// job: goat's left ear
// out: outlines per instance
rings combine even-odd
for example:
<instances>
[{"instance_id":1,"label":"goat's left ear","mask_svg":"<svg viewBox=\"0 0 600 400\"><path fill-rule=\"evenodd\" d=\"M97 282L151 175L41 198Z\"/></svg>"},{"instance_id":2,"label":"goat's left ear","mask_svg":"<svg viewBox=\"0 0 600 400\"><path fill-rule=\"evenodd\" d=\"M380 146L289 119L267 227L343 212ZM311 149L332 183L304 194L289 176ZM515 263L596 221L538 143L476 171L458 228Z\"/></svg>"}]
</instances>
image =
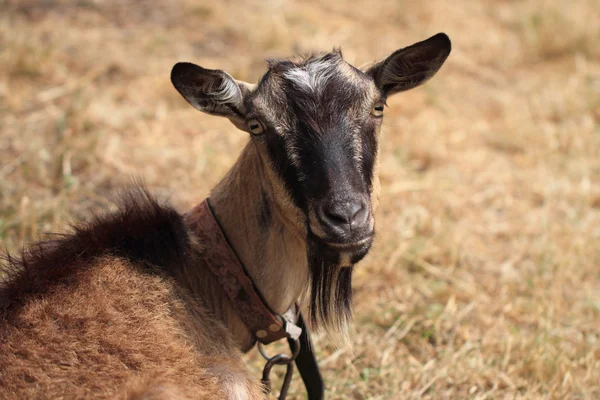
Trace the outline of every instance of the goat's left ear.
<instances>
[{"instance_id":1,"label":"goat's left ear","mask_svg":"<svg viewBox=\"0 0 600 400\"><path fill-rule=\"evenodd\" d=\"M191 63L182 62L175 65L171 72L171 81L180 94L193 106L200 111L210 114L227 117L236 125L245 119L246 110L244 104L244 99L253 90L253 86L244 82L234 80L226 71L207 69Z\"/></svg>"},{"instance_id":2,"label":"goat's left ear","mask_svg":"<svg viewBox=\"0 0 600 400\"><path fill-rule=\"evenodd\" d=\"M388 96L395 93L411 89L422 84L434 75L440 68L450 53L451 49L451 43L449 37L443 33L439 33L424 41L419 42L410 46L396 51L384 60L374 65L367 69L366 73L372 77L379 88Z\"/></svg>"}]
</instances>

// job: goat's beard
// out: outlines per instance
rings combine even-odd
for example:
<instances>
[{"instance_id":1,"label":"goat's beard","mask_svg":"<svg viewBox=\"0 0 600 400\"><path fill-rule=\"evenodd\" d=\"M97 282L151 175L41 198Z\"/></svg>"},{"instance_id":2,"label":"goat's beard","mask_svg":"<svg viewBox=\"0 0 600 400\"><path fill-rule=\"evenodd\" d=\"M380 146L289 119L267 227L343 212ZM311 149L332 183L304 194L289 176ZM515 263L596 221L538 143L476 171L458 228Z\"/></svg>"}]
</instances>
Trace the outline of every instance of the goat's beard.
<instances>
[{"instance_id":1,"label":"goat's beard","mask_svg":"<svg viewBox=\"0 0 600 400\"><path fill-rule=\"evenodd\" d=\"M354 259L351 266L340 266L340 252L333 250L317 240L309 240L308 256L310 279L310 302L308 307L310 320L313 326L322 328L329 333L333 333L344 342L347 340L349 324L352 316L352 290L351 281L354 263L358 261Z\"/></svg>"}]
</instances>

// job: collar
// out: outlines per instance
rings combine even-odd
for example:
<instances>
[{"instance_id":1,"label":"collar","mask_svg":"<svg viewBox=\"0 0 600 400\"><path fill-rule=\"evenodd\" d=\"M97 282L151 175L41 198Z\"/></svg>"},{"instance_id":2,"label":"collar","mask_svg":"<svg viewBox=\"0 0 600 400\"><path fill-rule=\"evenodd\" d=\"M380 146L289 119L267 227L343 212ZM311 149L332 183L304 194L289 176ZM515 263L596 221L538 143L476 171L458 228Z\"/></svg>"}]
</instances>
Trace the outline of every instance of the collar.
<instances>
[{"instance_id":1,"label":"collar","mask_svg":"<svg viewBox=\"0 0 600 400\"><path fill-rule=\"evenodd\" d=\"M217 278L220 284L239 316L260 343L267 344L285 338L297 339L303 330L294 324L298 308L294 305L283 315L279 315L273 312L267 304L245 269L242 263L229 242L211 209L208 198L186 213L187 224L203 246L203 257L210 270Z\"/></svg>"}]
</instances>

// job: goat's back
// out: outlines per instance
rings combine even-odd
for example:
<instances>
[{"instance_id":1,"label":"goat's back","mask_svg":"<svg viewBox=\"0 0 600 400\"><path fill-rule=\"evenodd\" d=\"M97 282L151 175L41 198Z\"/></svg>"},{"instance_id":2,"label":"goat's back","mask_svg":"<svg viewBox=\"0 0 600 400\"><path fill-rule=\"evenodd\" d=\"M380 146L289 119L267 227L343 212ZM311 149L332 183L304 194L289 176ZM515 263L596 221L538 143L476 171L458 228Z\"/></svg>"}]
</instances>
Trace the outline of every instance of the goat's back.
<instances>
[{"instance_id":1,"label":"goat's back","mask_svg":"<svg viewBox=\"0 0 600 400\"><path fill-rule=\"evenodd\" d=\"M22 259L10 259L4 270L4 281L0 286L0 398L139 398L150 399L193 398L235 398L240 392L253 398L261 395L260 387L249 376L241 359L241 353L233 346L226 328L186 294L174 279L175 269L186 263L193 243L182 216L171 208L160 205L143 190L135 190L119 211L76 228L74 233L53 242L38 245L24 252Z\"/></svg>"},{"instance_id":2,"label":"goat's back","mask_svg":"<svg viewBox=\"0 0 600 400\"><path fill-rule=\"evenodd\" d=\"M98 259L95 265L79 273L77 285L56 286L42 297L31 299L0 326L0 335L3 344L0 348L0 369L1 373L0 398L22 397L27 398L74 398L111 397L148 390L148 384L163 382L155 389L163 391L169 382L177 383L179 393L196 397L198 388L204 388L211 394L219 391L207 374L199 374L198 365L211 362L197 359L202 356L192 348L179 321L186 316L185 307L176 296L171 283L159 276L138 273L121 259ZM186 388L194 388L193 392L187 393Z\"/></svg>"}]
</instances>

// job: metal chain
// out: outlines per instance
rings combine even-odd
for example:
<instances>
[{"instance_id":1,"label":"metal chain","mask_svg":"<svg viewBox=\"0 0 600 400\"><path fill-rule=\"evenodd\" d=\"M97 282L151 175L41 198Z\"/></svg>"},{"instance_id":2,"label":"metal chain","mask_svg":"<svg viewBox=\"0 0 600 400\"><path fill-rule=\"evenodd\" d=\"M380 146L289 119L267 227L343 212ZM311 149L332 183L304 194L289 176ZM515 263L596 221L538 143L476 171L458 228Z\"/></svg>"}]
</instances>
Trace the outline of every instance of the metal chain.
<instances>
[{"instance_id":1,"label":"metal chain","mask_svg":"<svg viewBox=\"0 0 600 400\"><path fill-rule=\"evenodd\" d=\"M293 362L300 352L300 342L298 339L294 339L292 343L290 343L291 356L281 353L271 357L268 356L261 343L258 344L258 348L260 353L267 361L263 370L261 382L267 395L271 392L271 385L270 374L271 370L274 365L287 365L286 372L278 399L283 400L286 398L293 374L294 366Z\"/></svg>"}]
</instances>

